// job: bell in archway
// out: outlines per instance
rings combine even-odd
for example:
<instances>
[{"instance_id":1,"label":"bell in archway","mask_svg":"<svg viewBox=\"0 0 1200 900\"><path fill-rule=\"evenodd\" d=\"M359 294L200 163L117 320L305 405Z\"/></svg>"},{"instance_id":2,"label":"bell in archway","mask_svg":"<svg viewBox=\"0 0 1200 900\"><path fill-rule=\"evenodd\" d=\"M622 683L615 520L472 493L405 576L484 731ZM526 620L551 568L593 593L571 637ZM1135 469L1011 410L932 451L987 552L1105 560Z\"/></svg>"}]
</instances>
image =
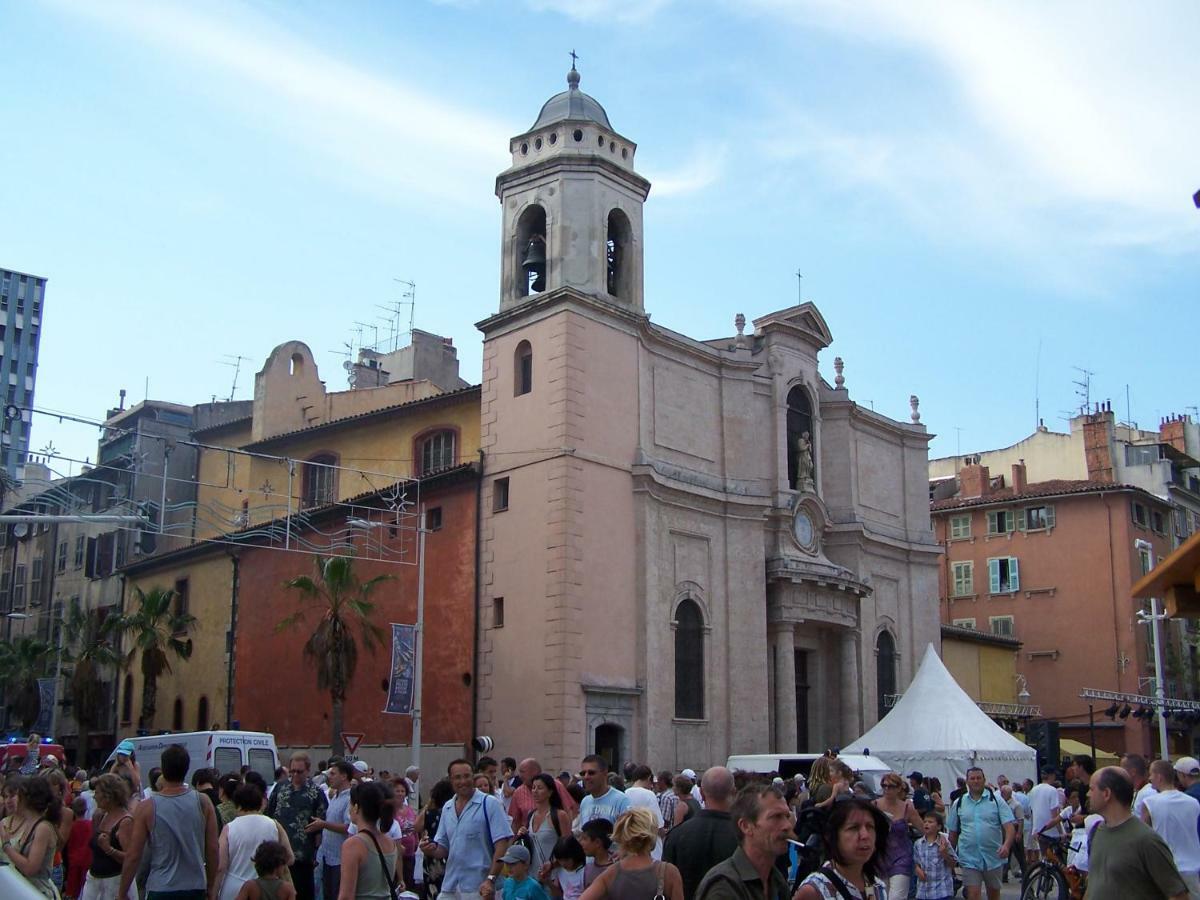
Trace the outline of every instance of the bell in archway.
<instances>
[{"instance_id":1,"label":"bell in archway","mask_svg":"<svg viewBox=\"0 0 1200 900\"><path fill-rule=\"evenodd\" d=\"M527 246L522 266L526 273L530 283L530 290L539 292L545 289L546 261L545 239L540 235L535 234L531 237Z\"/></svg>"}]
</instances>

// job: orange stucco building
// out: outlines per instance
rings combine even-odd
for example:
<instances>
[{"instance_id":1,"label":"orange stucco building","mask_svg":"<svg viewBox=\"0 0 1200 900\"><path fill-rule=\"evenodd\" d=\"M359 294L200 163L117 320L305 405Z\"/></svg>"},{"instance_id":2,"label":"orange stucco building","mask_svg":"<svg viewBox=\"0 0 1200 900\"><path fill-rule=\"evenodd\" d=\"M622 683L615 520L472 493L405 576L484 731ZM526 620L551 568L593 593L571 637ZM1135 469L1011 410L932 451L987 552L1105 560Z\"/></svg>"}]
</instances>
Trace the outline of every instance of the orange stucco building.
<instances>
[{"instance_id":1,"label":"orange stucco building","mask_svg":"<svg viewBox=\"0 0 1200 900\"><path fill-rule=\"evenodd\" d=\"M1021 640L1016 673L1026 679L1032 703L1040 706L1044 717L1059 722L1061 737L1090 742L1088 702L1078 696L1083 689L1144 694L1152 693L1153 657L1149 629L1135 618L1143 603L1131 599L1131 587L1171 546L1169 504L1142 489L1097 478L1026 483L1024 464L1013 465L1010 479L971 462L961 468L956 481L957 493L931 502L935 536L946 550L938 581L943 622ZM1110 751L1152 752L1152 735L1148 720L1105 716L1105 703L1096 703L1096 745ZM1164 655L1168 696L1183 698L1197 695L1177 629L1166 628ZM1191 753L1191 737L1174 726L1173 742Z\"/></svg>"}]
</instances>

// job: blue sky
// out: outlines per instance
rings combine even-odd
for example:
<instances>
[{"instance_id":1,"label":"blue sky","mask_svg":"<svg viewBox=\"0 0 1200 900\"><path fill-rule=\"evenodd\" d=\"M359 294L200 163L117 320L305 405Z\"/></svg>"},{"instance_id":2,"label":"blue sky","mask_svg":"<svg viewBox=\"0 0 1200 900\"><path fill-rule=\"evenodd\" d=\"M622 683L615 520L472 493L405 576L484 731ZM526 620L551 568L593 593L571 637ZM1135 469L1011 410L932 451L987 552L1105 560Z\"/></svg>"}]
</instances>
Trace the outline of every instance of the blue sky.
<instances>
[{"instance_id":1,"label":"blue sky","mask_svg":"<svg viewBox=\"0 0 1200 900\"><path fill-rule=\"evenodd\" d=\"M342 345L403 291L394 278L416 281L416 326L455 338L465 378L479 379L481 346L474 325L498 307L499 217L493 179L507 164L508 138L528 128L546 98L562 89L572 47L579 52L583 89L601 101L617 131L638 143L638 169L654 183L646 208L646 306L655 321L702 339L731 334L736 312L751 319L796 302L798 269L836 338L821 362L827 379L839 354L853 399L904 420L915 392L937 455L1007 445L1032 431L1037 380L1045 424L1060 430L1075 399L1076 365L1093 370L1092 399L1110 398L1123 418L1128 383L1133 418L1145 427L1200 402L1200 368L1193 335L1200 288L1200 215L1190 197L1200 186L1200 133L1193 90L1200 82L1200 6L1190 4L1044 3L823 2L819 0L494 2L121 2L0 0L2 44L0 265L48 277L36 406L99 418L119 393L192 403L229 395L234 373L225 356L244 355L236 398L251 397L254 374L274 345L292 338L310 343L329 388L343 389ZM94 455L95 430L35 416L32 448L52 442L66 456Z\"/></svg>"}]
</instances>

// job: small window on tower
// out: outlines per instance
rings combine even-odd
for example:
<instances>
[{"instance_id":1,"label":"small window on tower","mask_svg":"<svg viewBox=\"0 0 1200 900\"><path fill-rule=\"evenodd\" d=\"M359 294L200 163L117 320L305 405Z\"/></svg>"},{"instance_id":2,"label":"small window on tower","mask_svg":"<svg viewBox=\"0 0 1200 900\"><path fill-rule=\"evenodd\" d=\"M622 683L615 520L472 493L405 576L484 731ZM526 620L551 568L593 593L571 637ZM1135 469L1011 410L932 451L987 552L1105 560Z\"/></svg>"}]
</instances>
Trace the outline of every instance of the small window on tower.
<instances>
[{"instance_id":1,"label":"small window on tower","mask_svg":"<svg viewBox=\"0 0 1200 900\"><path fill-rule=\"evenodd\" d=\"M514 395L519 396L530 393L532 389L532 349L529 341L521 341L516 348L514 363Z\"/></svg>"}]
</instances>

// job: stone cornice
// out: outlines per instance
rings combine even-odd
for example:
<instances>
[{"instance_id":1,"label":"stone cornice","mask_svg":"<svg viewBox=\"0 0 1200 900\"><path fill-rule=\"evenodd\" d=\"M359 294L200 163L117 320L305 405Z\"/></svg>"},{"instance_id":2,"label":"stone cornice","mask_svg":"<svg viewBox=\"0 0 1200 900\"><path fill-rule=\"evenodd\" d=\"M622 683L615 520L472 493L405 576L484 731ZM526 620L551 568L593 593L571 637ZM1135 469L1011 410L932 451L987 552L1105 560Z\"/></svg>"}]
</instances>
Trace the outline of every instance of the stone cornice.
<instances>
[{"instance_id":1,"label":"stone cornice","mask_svg":"<svg viewBox=\"0 0 1200 900\"><path fill-rule=\"evenodd\" d=\"M596 154L551 156L538 161L502 172L496 179L495 190L497 197L501 197L503 191L547 178L568 173L595 174L597 170L630 189L643 201L647 198L651 187L649 180L634 172L618 165L607 158Z\"/></svg>"}]
</instances>

